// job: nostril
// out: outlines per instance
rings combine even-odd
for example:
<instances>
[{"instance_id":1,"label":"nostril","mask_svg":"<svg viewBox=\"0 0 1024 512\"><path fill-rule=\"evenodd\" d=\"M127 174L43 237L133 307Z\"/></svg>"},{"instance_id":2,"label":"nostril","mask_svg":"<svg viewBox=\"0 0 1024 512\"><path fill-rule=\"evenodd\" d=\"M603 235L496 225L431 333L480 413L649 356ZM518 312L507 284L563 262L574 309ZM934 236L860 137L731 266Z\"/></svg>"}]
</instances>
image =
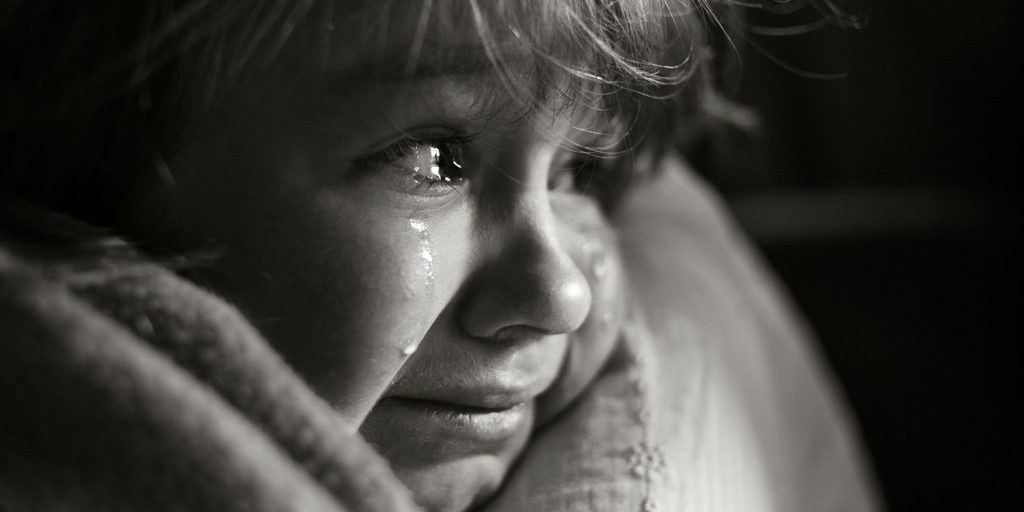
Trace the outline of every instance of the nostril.
<instances>
[{"instance_id":1,"label":"nostril","mask_svg":"<svg viewBox=\"0 0 1024 512\"><path fill-rule=\"evenodd\" d=\"M500 329L490 338L495 341L508 344L517 343L534 340L557 333L555 333L525 325L510 325Z\"/></svg>"}]
</instances>

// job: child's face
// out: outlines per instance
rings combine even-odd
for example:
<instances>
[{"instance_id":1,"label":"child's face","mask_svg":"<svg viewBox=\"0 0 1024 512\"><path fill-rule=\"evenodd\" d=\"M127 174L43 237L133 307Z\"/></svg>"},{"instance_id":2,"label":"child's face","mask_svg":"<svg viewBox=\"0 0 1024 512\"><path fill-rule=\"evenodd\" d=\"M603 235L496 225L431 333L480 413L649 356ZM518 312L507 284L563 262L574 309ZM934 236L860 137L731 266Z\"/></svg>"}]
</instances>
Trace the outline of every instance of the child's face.
<instances>
[{"instance_id":1,"label":"child's face","mask_svg":"<svg viewBox=\"0 0 1024 512\"><path fill-rule=\"evenodd\" d=\"M623 313L621 271L613 234L595 200L584 191L588 183L572 174L581 157L565 146L605 144L596 132L612 130L579 110L521 116L523 109L495 110L489 101L499 84L475 38L441 38L468 48L451 62L432 62L428 51L420 59L443 70L406 80L361 76L358 62L402 54L409 48L407 39L368 49L354 45L359 33L337 25L331 44L334 56L326 73L307 72L312 65L292 55L269 84L240 91L229 105L204 121L170 162L176 185L158 194L163 214L147 213L162 236L184 247L214 241L227 250L215 269L202 277L217 291L237 302L293 367L388 459L399 475L429 508L460 509L486 497L499 483L533 431L566 406L594 376L612 348Z\"/></svg>"}]
</instances>

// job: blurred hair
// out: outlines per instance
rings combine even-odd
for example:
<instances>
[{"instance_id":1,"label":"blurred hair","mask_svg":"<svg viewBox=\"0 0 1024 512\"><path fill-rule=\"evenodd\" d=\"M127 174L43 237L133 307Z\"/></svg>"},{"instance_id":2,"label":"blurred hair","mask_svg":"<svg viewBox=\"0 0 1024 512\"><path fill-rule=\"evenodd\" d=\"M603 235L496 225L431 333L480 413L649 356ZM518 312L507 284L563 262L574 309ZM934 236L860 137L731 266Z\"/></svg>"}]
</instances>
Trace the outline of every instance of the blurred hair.
<instances>
[{"instance_id":1,"label":"blurred hair","mask_svg":"<svg viewBox=\"0 0 1024 512\"><path fill-rule=\"evenodd\" d=\"M10 193L99 224L113 224L135 184L167 171L164 156L173 155L191 117L217 106L238 85L270 71L287 43L303 42L310 48L323 48L339 10L353 7L337 0L36 0L4 2L0 8L0 65L7 75L0 90L0 186ZM422 0L416 34L409 46L410 62L421 52L425 28L452 24L456 29L472 23L499 74L507 67L495 50L499 36L510 34L530 47L538 59L530 91L512 79L510 92L522 102L535 103L556 85L567 104L589 103L627 119L634 147L642 143L656 152L681 137L680 127L700 126L699 119L723 110L715 95L713 61L715 42L728 41L727 25L735 7L777 8L810 3L828 20L841 25L854 24L829 0L615 0L516 1L512 0ZM367 2L374 11L386 12L392 2Z\"/></svg>"}]
</instances>

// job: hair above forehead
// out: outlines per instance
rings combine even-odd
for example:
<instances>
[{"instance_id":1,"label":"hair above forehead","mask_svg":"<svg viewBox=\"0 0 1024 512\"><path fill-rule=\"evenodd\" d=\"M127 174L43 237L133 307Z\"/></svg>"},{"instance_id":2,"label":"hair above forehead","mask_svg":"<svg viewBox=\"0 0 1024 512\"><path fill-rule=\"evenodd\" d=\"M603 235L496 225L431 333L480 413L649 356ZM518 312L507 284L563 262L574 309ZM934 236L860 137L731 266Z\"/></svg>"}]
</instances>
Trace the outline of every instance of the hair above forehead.
<instances>
[{"instance_id":1,"label":"hair above forehead","mask_svg":"<svg viewBox=\"0 0 1024 512\"><path fill-rule=\"evenodd\" d=\"M355 19L349 28L361 33L364 53L379 59L381 67L393 67L399 62L410 76L422 60L443 60L436 54L461 50L469 38L487 55L494 69L515 86L517 77L508 71L505 48L512 46L525 47L548 69L539 76L542 85L552 85L544 80L554 75L567 75L596 86L601 92L624 91L650 96L671 95L678 91L678 87L706 67L711 55L707 42L734 20L731 7L757 8L786 15L812 5L823 20L842 26L855 25L857 20L836 7L832 0L562 0L549 2L513 0L379 0L365 3L347 14ZM382 47L398 48L383 58L376 51Z\"/></svg>"},{"instance_id":2,"label":"hair above forehead","mask_svg":"<svg viewBox=\"0 0 1024 512\"><path fill-rule=\"evenodd\" d=\"M414 80L421 76L479 69L497 75L488 106L493 112L515 110L524 114L539 108L572 109L580 107L604 110L620 116L632 116L637 99L669 95L672 89L692 76L699 67L704 51L702 28L706 13L688 2L653 0L526 2L519 0L423 0L419 2L386 0L364 3L362 8L342 14L339 28L346 33L358 32L355 43L344 45L344 52L360 55L362 62L347 67L345 77L370 76ZM301 36L315 40L325 24L314 25ZM321 45L329 51L333 45ZM338 60L327 56L324 61Z\"/></svg>"},{"instance_id":3,"label":"hair above forehead","mask_svg":"<svg viewBox=\"0 0 1024 512\"><path fill-rule=\"evenodd\" d=\"M843 26L857 23L835 6L835 0L563 0L555 1L483 0L367 0L351 2L336 0L151 0L82 0L70 3L57 0L35 0L0 12L0 54L9 76L3 88L3 107L13 107L0 126L5 131L28 123L61 120L69 109L81 114L131 95L148 96L140 102L148 106L155 92L170 106L187 96L201 108L214 104L237 84L270 68L287 42L299 38L314 40L330 37L336 18L352 16L392 17L398 12L416 12L413 38L409 38L409 60L417 60L432 30L446 34L474 31L487 48L512 35L553 65L579 78L630 89L679 84L704 65L707 33L723 27L715 13L736 5L788 12L810 4L826 19ZM356 25L366 39L387 35L389 24ZM495 66L502 67L501 58L494 58ZM33 108L16 108L27 103Z\"/></svg>"}]
</instances>

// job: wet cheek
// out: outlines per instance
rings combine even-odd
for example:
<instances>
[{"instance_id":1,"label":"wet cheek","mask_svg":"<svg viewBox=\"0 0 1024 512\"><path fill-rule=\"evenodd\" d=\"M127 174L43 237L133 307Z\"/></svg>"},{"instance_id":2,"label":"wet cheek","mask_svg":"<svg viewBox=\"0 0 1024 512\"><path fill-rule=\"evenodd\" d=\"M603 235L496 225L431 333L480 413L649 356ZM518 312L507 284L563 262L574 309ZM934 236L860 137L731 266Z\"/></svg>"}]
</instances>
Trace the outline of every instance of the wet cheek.
<instances>
[{"instance_id":1,"label":"wet cheek","mask_svg":"<svg viewBox=\"0 0 1024 512\"><path fill-rule=\"evenodd\" d=\"M611 231L604 230L587 234L574 253L574 259L586 277L591 288L592 303L590 311L584 323L571 337L580 355L578 359L584 360L590 371L596 371L610 351L611 346L618 334L624 312L624 292L623 273L616 241Z\"/></svg>"},{"instance_id":2,"label":"wet cheek","mask_svg":"<svg viewBox=\"0 0 1024 512\"><path fill-rule=\"evenodd\" d=\"M616 234L599 210L591 202L581 199L567 199L554 204L554 212L563 222L561 238L577 267L585 276L591 288L592 303L587 319L576 333L577 337L596 337L604 339L614 335L608 333L616 331L621 319L624 300L623 273Z\"/></svg>"},{"instance_id":3,"label":"wet cheek","mask_svg":"<svg viewBox=\"0 0 1024 512\"><path fill-rule=\"evenodd\" d=\"M616 240L607 234L598 236L584 242L580 249L580 265L584 270L591 287L593 301L590 315L585 322L585 327L598 331L602 338L611 334L607 331L614 330L621 320L623 297L623 273Z\"/></svg>"},{"instance_id":4,"label":"wet cheek","mask_svg":"<svg viewBox=\"0 0 1024 512\"><path fill-rule=\"evenodd\" d=\"M563 228L560 236L577 267L586 278L591 289L592 300L589 313L581 327L570 334L569 355L560 383L550 394L540 415L553 414L560 405L569 402L591 382L610 354L621 329L625 307L624 273L621 265L616 236L598 211L590 206L568 203L556 207L555 211L563 220Z\"/></svg>"},{"instance_id":5,"label":"wet cheek","mask_svg":"<svg viewBox=\"0 0 1024 512\"><path fill-rule=\"evenodd\" d=\"M430 326L436 292L435 262L437 258L437 250L426 219L411 217L408 222L415 239L412 250L403 251L404 261L401 266L409 275L401 276L405 300L417 303L416 307L407 310L404 322L414 324L411 335L401 339L398 348L401 355L405 357L410 356L418 349L421 340Z\"/></svg>"},{"instance_id":6,"label":"wet cheek","mask_svg":"<svg viewBox=\"0 0 1024 512\"><path fill-rule=\"evenodd\" d=\"M305 230L307 240L317 240L315 247L296 241L297 254L289 255L292 280L269 297L270 307L292 312L271 327L271 340L317 391L354 424L358 424L387 388L396 373L415 350L429 326L434 310L434 268L435 250L427 225L413 219L390 219L386 222L374 222L372 231L360 229L361 223L314 223Z\"/></svg>"}]
</instances>

